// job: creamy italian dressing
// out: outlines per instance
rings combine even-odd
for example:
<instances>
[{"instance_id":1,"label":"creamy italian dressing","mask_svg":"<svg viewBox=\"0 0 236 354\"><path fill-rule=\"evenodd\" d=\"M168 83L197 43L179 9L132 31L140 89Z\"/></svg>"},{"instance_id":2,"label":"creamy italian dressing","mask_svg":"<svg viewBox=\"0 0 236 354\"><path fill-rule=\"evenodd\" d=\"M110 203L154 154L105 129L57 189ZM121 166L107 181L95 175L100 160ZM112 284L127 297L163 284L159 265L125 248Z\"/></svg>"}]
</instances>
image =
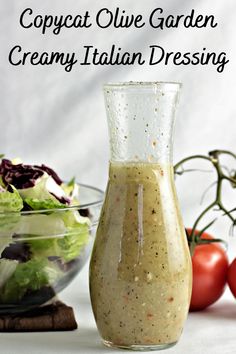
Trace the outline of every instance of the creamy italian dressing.
<instances>
[{"instance_id":1,"label":"creamy italian dressing","mask_svg":"<svg viewBox=\"0 0 236 354\"><path fill-rule=\"evenodd\" d=\"M110 166L109 181L90 265L90 285L92 306L99 331L105 343L122 347L132 347L136 345L140 347L164 346L175 343L179 339L188 311L191 292L191 264L188 247L175 192L172 165L143 162L112 162Z\"/></svg>"}]
</instances>

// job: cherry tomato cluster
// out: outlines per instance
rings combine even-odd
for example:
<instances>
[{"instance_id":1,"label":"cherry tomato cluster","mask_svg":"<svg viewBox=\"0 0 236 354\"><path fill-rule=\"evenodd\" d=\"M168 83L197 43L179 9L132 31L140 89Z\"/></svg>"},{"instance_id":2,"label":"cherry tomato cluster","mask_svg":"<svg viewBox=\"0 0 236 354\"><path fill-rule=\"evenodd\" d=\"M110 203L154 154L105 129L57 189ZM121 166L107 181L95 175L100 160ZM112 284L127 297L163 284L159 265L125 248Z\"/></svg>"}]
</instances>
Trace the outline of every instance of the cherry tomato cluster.
<instances>
[{"instance_id":1,"label":"cherry tomato cluster","mask_svg":"<svg viewBox=\"0 0 236 354\"><path fill-rule=\"evenodd\" d=\"M227 283L227 281L232 293L236 298L236 259L229 265L227 254L223 247L218 243L211 243L197 245L192 256L193 276L193 283L190 307L190 311L198 311L204 309L218 300L224 292ZM213 237L205 232L200 238L212 241ZM191 229L187 229L187 233L191 234Z\"/></svg>"}]
</instances>

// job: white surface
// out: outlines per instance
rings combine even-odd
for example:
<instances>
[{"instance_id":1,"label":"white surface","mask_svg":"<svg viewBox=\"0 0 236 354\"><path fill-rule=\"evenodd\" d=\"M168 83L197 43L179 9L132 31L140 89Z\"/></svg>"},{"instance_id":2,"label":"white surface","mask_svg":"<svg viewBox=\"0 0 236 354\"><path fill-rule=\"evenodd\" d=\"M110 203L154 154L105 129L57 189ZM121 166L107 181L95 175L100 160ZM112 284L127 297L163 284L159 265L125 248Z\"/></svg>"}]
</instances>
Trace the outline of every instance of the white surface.
<instances>
[{"instance_id":1,"label":"white surface","mask_svg":"<svg viewBox=\"0 0 236 354\"><path fill-rule=\"evenodd\" d=\"M68 304L73 306L79 326L78 330L70 332L48 333L24 333L18 334L14 333L10 334L0 333L0 353L5 354L76 354L95 354L106 353L104 354L126 353L131 351L126 351L106 348L101 343L92 314L89 298L88 287L88 267L86 266L69 288L61 294L60 298ZM169 354L234 354L236 351L235 336L236 320L236 302L228 290L221 299L216 304L204 311L189 314L181 339L176 346L163 352Z\"/></svg>"}]
</instances>

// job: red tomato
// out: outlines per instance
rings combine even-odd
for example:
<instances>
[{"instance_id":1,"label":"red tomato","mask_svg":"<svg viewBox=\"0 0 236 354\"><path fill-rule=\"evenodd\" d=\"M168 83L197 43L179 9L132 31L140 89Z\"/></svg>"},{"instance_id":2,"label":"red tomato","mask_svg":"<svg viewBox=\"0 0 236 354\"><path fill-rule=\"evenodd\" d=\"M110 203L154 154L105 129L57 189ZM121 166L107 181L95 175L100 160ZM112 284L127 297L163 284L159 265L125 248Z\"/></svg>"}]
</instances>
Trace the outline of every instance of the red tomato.
<instances>
[{"instance_id":1,"label":"red tomato","mask_svg":"<svg viewBox=\"0 0 236 354\"><path fill-rule=\"evenodd\" d=\"M190 311L196 311L204 309L218 300L224 292L227 279L228 262L228 258L226 253L224 249L217 243L209 243L211 244L197 245L195 249L192 257L193 273L193 284L191 300L190 307ZM206 233L203 233L201 237L203 239L213 239L213 237ZM189 235L192 229L187 229Z\"/></svg>"},{"instance_id":2,"label":"red tomato","mask_svg":"<svg viewBox=\"0 0 236 354\"><path fill-rule=\"evenodd\" d=\"M228 270L227 277L227 281L231 291L235 298L236 296L236 257L231 264Z\"/></svg>"}]
</instances>

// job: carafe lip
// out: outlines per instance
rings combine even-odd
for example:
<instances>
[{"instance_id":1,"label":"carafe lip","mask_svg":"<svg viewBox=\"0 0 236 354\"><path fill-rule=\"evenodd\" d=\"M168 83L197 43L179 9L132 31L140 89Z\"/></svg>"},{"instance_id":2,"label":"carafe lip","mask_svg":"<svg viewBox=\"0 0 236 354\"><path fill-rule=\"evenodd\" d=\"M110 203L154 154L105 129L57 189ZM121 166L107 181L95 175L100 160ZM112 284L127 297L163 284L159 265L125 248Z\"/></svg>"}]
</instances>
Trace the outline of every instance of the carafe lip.
<instances>
[{"instance_id":1,"label":"carafe lip","mask_svg":"<svg viewBox=\"0 0 236 354\"><path fill-rule=\"evenodd\" d=\"M106 90L126 90L139 89L156 90L160 90L165 89L163 90L178 91L182 88L182 83L178 82L166 81L128 81L126 82L112 82L106 83L103 85L103 89Z\"/></svg>"}]
</instances>

